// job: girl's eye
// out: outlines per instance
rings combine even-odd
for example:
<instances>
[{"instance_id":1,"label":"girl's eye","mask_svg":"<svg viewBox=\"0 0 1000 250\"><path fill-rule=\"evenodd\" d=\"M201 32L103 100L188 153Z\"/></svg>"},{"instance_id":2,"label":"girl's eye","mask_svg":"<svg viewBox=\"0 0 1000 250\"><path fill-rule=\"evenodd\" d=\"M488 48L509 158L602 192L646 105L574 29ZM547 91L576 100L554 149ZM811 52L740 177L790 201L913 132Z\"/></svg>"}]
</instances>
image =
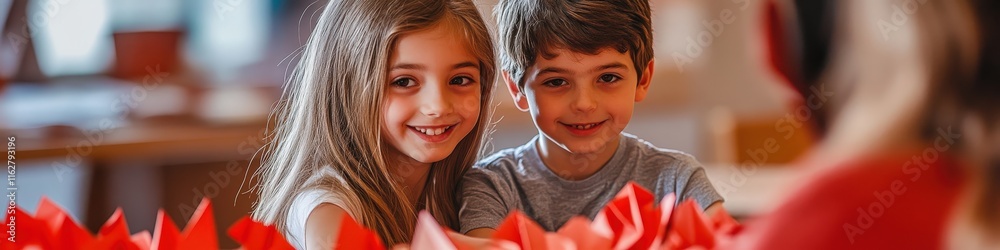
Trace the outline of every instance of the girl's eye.
<instances>
[{"instance_id":1,"label":"girl's eye","mask_svg":"<svg viewBox=\"0 0 1000 250\"><path fill-rule=\"evenodd\" d=\"M565 80L561 79L552 79L554 80L549 80L542 83L543 86L552 87L558 87L563 86L568 84Z\"/></svg>"},{"instance_id":2,"label":"girl's eye","mask_svg":"<svg viewBox=\"0 0 1000 250\"><path fill-rule=\"evenodd\" d=\"M456 77L450 80L449 85L454 85L465 86L473 83L473 79L469 77L463 76L459 76L461 77Z\"/></svg>"},{"instance_id":3,"label":"girl's eye","mask_svg":"<svg viewBox=\"0 0 1000 250\"><path fill-rule=\"evenodd\" d=\"M617 81L621 79L622 78L618 76L613 74L604 74L599 77L600 82L608 83L612 83Z\"/></svg>"},{"instance_id":4,"label":"girl's eye","mask_svg":"<svg viewBox=\"0 0 1000 250\"><path fill-rule=\"evenodd\" d=\"M401 78L391 82L391 86L396 87L405 88L412 87L416 85L416 81L411 78Z\"/></svg>"}]
</instances>

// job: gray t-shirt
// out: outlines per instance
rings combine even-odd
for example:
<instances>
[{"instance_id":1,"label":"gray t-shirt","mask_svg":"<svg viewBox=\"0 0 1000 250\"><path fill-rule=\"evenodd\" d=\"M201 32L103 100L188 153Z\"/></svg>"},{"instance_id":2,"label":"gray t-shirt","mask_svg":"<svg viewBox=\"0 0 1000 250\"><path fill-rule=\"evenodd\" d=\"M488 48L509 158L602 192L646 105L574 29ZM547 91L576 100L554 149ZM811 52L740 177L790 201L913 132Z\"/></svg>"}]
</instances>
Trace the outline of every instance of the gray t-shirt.
<instances>
[{"instance_id":1,"label":"gray t-shirt","mask_svg":"<svg viewBox=\"0 0 1000 250\"><path fill-rule=\"evenodd\" d=\"M558 176L543 164L536 147L537 136L525 145L500 151L480 161L464 175L461 190L461 207L459 213L462 234L477 228L495 228L512 210L520 210L548 231L555 231L575 215L584 215L591 219L631 180L654 193L656 202L670 193L677 193L678 201L675 206L684 200L693 199L704 208L723 199L711 184L699 163L691 156L679 151L659 148L630 134L622 133L618 148L608 163L590 177L582 180L567 180Z\"/></svg>"}]
</instances>

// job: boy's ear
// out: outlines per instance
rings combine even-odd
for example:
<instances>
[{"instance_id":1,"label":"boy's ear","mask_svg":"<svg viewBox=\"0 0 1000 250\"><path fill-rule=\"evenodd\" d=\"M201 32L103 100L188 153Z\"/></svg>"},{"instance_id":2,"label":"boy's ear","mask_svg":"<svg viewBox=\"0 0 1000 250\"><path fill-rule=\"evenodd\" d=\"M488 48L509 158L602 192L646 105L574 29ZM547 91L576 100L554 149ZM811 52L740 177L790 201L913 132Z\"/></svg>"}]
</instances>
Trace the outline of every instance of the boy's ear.
<instances>
[{"instance_id":1,"label":"boy's ear","mask_svg":"<svg viewBox=\"0 0 1000 250\"><path fill-rule=\"evenodd\" d=\"M521 92L521 91L518 87L516 82L512 80L510 76L508 71L504 70L502 73L503 79L512 97L514 103L517 108L521 111L529 111L528 104L525 94Z\"/></svg>"},{"instance_id":2,"label":"boy's ear","mask_svg":"<svg viewBox=\"0 0 1000 250\"><path fill-rule=\"evenodd\" d=\"M644 70L641 78L638 83L636 90L635 97L635 102L639 102L643 100L646 96L650 86L653 72L655 59L651 59Z\"/></svg>"}]
</instances>

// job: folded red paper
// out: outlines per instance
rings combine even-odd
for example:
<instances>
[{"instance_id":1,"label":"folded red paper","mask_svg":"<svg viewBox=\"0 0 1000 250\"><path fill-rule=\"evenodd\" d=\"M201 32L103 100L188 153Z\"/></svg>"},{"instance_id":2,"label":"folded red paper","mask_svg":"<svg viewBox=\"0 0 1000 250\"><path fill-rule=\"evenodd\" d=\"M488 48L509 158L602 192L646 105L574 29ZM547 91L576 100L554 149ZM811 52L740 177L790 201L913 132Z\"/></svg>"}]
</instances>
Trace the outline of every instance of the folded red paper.
<instances>
[{"instance_id":1,"label":"folded red paper","mask_svg":"<svg viewBox=\"0 0 1000 250\"><path fill-rule=\"evenodd\" d=\"M610 249L612 245L612 233L609 231L603 231L595 230L589 220L581 216L577 216L572 218L557 231L557 234L571 240L574 246L586 246L595 249Z\"/></svg>"},{"instance_id":2,"label":"folded red paper","mask_svg":"<svg viewBox=\"0 0 1000 250\"><path fill-rule=\"evenodd\" d=\"M700 206L694 200L688 200L675 207L676 196L671 194L661 199L657 207L651 193L635 183L629 183L617 194L595 218L593 223L581 216L572 218L555 233L545 231L536 223L520 211L513 211L498 226L492 238L494 242L488 245L488 249L523 249L527 250L548 249L556 250L561 249L715 249L719 240L724 240L740 229L738 223L722 210L709 217L703 214ZM465 249L469 246L460 246L446 236L448 229L441 227L427 212L421 212L410 249ZM351 249L373 249L374 244L379 243L377 236L348 218L342 226L338 242L349 244Z\"/></svg>"},{"instance_id":3,"label":"folded red paper","mask_svg":"<svg viewBox=\"0 0 1000 250\"><path fill-rule=\"evenodd\" d=\"M722 210L709 217L703 214L700 207L692 200L688 200L675 207L676 197L672 194L661 199L658 207L650 192L633 183L628 183L591 222L582 216L572 218L556 232L547 232L525 214L514 210L497 228L489 248L534 250L541 249L712 249L740 230L740 225ZM4 218L6 224L15 223L17 227L17 241L0 241L0 249L22 249L32 247L44 249L218 249L218 241L212 207L209 199L203 199L184 230L180 231L163 209L158 212L155 228L151 234L145 231L130 235L123 211L117 208L95 237L80 226L61 208L44 197L34 217L15 207L13 213ZM228 234L246 249L294 249L272 225L266 225L244 217L228 229ZM455 233L442 226L427 212L420 212L410 249L473 249L453 240L447 235ZM335 249L385 249L379 236L347 216L342 220Z\"/></svg>"},{"instance_id":4,"label":"folded red paper","mask_svg":"<svg viewBox=\"0 0 1000 250\"><path fill-rule=\"evenodd\" d=\"M57 249L84 249L94 244L94 239L87 230L78 225L63 209L44 196L41 200L36 213L36 217L46 222L52 236L52 245ZM20 231L22 228L18 228Z\"/></svg>"},{"instance_id":5,"label":"folded red paper","mask_svg":"<svg viewBox=\"0 0 1000 250\"><path fill-rule=\"evenodd\" d=\"M267 225L253 220L248 216L244 216L228 229L228 235L242 246L246 250L263 250L267 249L274 250L289 250L294 249L284 238L278 231L274 225Z\"/></svg>"},{"instance_id":6,"label":"folded red paper","mask_svg":"<svg viewBox=\"0 0 1000 250\"><path fill-rule=\"evenodd\" d=\"M665 230L664 216L669 217L670 210L665 210L654 207L654 200L652 194L635 183L630 182L621 190L595 218L594 226L603 227L608 227L612 233L613 249L648 249L652 246L657 245L662 241L662 235ZM666 207L672 207L675 196L671 195L661 200L666 203Z\"/></svg>"},{"instance_id":7,"label":"folded red paper","mask_svg":"<svg viewBox=\"0 0 1000 250\"><path fill-rule=\"evenodd\" d=\"M377 234L372 231L365 228L349 216L344 216L339 231L336 243L335 249L368 250L381 250L385 249L381 239Z\"/></svg>"},{"instance_id":8,"label":"folded red paper","mask_svg":"<svg viewBox=\"0 0 1000 250\"><path fill-rule=\"evenodd\" d=\"M183 232L179 231L177 227L162 209L158 211L154 232L142 231L131 235L122 209L118 208L94 236L77 223L61 208L49 199L43 197L34 217L17 207L13 209L14 213L8 214L5 218L5 224L16 225L16 239L0 241L0 249L24 249L28 248L53 249L133 249L141 250L154 249L170 250L177 249L218 249L218 240L211 203L204 198ZM244 245L242 249L293 249L274 227L255 222L246 217L230 229L230 233L236 241Z\"/></svg>"},{"instance_id":9,"label":"folded red paper","mask_svg":"<svg viewBox=\"0 0 1000 250\"><path fill-rule=\"evenodd\" d=\"M16 206L13 213L8 213L5 217L4 224L12 227L16 227L15 235L7 235L8 238L0 242L0 248L5 249L23 249L31 247L37 247L43 249L54 249L56 246L55 237L52 230L45 223L45 221L34 218Z\"/></svg>"},{"instance_id":10,"label":"folded red paper","mask_svg":"<svg viewBox=\"0 0 1000 250\"><path fill-rule=\"evenodd\" d=\"M418 216L417 224L412 241L410 245L410 249L427 249L450 250L458 250L473 249L471 246L467 246L448 237L448 233L450 230L439 225L429 212L425 211L421 211Z\"/></svg>"},{"instance_id":11,"label":"folded red paper","mask_svg":"<svg viewBox=\"0 0 1000 250\"><path fill-rule=\"evenodd\" d=\"M701 212L697 203L692 200L688 200L681 203L675 210L671 217L667 233L667 249L683 249L696 248L713 249L715 245L715 240L713 232L707 219Z\"/></svg>"},{"instance_id":12,"label":"folded red paper","mask_svg":"<svg viewBox=\"0 0 1000 250\"><path fill-rule=\"evenodd\" d=\"M157 246L157 249L168 250L173 250L178 249L178 242L180 241L181 235L178 228L164 210L160 209L157 214L157 218L152 239L153 245Z\"/></svg>"},{"instance_id":13,"label":"folded red paper","mask_svg":"<svg viewBox=\"0 0 1000 250\"><path fill-rule=\"evenodd\" d=\"M112 215L101 228L97 236L96 241L92 249L112 249L135 250L142 249L139 244L134 243L129 232L123 210L118 207ZM142 237L137 235L137 239Z\"/></svg>"},{"instance_id":14,"label":"folded red paper","mask_svg":"<svg viewBox=\"0 0 1000 250\"><path fill-rule=\"evenodd\" d=\"M539 225L521 212L515 210L498 226L492 238L495 240L503 240L510 241L524 250L537 250L546 249L548 245L544 229Z\"/></svg>"}]
</instances>

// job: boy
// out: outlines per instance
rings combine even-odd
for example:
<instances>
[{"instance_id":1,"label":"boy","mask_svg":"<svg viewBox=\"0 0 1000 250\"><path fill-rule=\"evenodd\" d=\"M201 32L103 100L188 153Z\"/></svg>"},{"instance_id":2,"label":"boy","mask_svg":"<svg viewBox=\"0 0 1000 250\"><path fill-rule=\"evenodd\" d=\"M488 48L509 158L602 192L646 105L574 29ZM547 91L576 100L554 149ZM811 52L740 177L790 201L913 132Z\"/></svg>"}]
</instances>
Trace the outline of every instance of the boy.
<instances>
[{"instance_id":1,"label":"boy","mask_svg":"<svg viewBox=\"0 0 1000 250\"><path fill-rule=\"evenodd\" d=\"M480 161L462 179L460 216L461 233L477 237L490 237L504 217L514 210L521 210L549 231L555 231L573 216L584 215L592 219L628 181L633 181L653 192L657 200L671 193L676 193L679 201L694 199L706 210L721 209L722 198L711 185L703 170L693 157L678 151L661 149L622 131L630 120L635 103L645 98L654 68L649 4L644 0L577 1L553 0L500 0L496 8L501 66L504 80L518 109L530 113L540 135L520 147L503 150Z\"/></svg>"}]
</instances>

